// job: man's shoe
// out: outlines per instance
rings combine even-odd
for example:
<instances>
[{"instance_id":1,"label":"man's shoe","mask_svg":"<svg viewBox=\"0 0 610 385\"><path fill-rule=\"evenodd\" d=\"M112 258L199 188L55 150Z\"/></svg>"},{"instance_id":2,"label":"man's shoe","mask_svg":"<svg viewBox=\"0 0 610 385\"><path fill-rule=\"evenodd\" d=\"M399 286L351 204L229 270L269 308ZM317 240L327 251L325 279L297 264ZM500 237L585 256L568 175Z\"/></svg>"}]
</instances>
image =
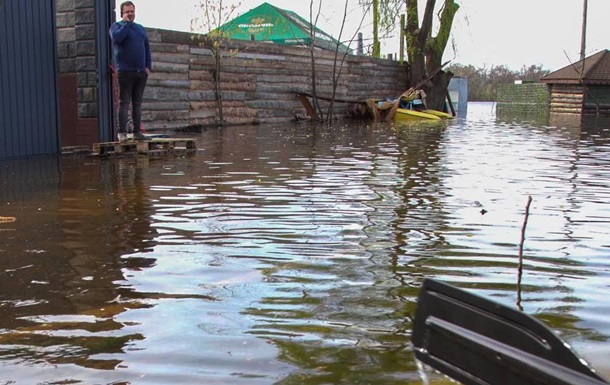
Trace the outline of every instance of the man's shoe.
<instances>
[{"instance_id":1,"label":"man's shoe","mask_svg":"<svg viewBox=\"0 0 610 385\"><path fill-rule=\"evenodd\" d=\"M136 133L134 133L133 138L134 140L138 141L142 141L151 140L151 138L145 135L140 132Z\"/></svg>"},{"instance_id":2,"label":"man's shoe","mask_svg":"<svg viewBox=\"0 0 610 385\"><path fill-rule=\"evenodd\" d=\"M128 141L128 139L127 134L123 133L118 133L117 135L118 141L123 143Z\"/></svg>"}]
</instances>

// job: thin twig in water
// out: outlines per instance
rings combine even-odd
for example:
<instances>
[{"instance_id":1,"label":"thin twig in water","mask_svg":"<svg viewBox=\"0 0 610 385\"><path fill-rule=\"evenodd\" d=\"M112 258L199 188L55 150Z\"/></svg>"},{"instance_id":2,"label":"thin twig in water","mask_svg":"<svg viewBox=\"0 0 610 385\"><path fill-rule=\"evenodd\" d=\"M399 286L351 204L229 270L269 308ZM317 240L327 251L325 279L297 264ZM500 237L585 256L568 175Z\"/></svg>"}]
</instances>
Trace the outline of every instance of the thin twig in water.
<instances>
[{"instance_id":1,"label":"thin twig in water","mask_svg":"<svg viewBox=\"0 0 610 385\"><path fill-rule=\"evenodd\" d=\"M532 200L532 196L528 196L528 199L526 207L524 221L522 226L521 235L521 240L519 246L518 274L517 289L518 290L517 297L517 307L522 311L523 309L521 305L521 284L523 268L523 247L525 239L525 232L529 216L529 211Z\"/></svg>"}]
</instances>

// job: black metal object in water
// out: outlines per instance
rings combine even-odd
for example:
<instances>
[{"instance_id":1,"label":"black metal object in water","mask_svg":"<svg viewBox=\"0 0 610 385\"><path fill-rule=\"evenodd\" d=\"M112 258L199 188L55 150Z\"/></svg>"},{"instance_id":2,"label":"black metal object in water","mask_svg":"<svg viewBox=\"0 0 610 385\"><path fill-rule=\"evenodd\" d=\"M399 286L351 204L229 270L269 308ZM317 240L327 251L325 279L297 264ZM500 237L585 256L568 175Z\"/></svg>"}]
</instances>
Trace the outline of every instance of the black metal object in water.
<instances>
[{"instance_id":1,"label":"black metal object in water","mask_svg":"<svg viewBox=\"0 0 610 385\"><path fill-rule=\"evenodd\" d=\"M439 281L428 279L424 283L419 296L412 337L416 358L466 385L502 384L543 385L599 385L608 384L558 337L540 321L524 313Z\"/></svg>"}]
</instances>

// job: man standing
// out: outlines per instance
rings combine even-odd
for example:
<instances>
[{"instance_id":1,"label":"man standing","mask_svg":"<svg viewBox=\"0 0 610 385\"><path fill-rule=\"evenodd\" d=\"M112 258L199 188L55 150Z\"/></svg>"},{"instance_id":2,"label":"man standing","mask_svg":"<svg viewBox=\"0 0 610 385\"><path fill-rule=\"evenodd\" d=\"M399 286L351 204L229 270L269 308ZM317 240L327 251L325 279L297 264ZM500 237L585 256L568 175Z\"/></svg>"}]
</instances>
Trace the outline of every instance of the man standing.
<instances>
[{"instance_id":1,"label":"man standing","mask_svg":"<svg viewBox=\"0 0 610 385\"><path fill-rule=\"evenodd\" d=\"M121 20L112 25L109 32L112 42L115 66L118 73L119 93L119 126L118 141L127 141L126 133L129 103L132 103L132 116L135 140L145 140L150 139L141 133L141 118L143 94L151 67L151 58L149 42L146 31L143 26L134 22L135 16L135 5L130 1L125 1L120 6Z\"/></svg>"}]
</instances>

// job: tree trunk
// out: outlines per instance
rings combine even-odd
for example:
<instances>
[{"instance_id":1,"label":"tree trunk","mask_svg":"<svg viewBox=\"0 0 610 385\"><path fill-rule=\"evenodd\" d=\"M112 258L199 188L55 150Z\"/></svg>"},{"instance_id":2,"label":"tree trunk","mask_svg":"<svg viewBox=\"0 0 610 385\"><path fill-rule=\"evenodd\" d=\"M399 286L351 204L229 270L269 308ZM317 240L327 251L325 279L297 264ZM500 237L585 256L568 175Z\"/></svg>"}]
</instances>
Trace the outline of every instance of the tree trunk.
<instances>
[{"instance_id":1,"label":"tree trunk","mask_svg":"<svg viewBox=\"0 0 610 385\"><path fill-rule=\"evenodd\" d=\"M218 124L222 126L226 122L224 121L223 104L222 94L221 71L221 49L219 46L215 51L214 55L215 67L213 75L215 96L218 116Z\"/></svg>"},{"instance_id":2,"label":"tree trunk","mask_svg":"<svg viewBox=\"0 0 610 385\"><path fill-rule=\"evenodd\" d=\"M442 57L450 37L453 22L455 15L459 8L459 5L454 2L454 0L445 0L444 6L440 18L440 26L437 35L433 38L429 36L425 42L425 46L424 51L426 55L426 64L428 72L431 73L442 65ZM430 18L430 29L432 22L432 18ZM436 0L428 0L429 3Z\"/></svg>"},{"instance_id":3,"label":"tree trunk","mask_svg":"<svg viewBox=\"0 0 610 385\"><path fill-rule=\"evenodd\" d=\"M406 0L407 16L405 31L407 43L407 51L409 63L409 81L412 88L441 67L443 54L449 39L453 21L459 6L454 0L444 0L444 5L440 17L440 26L437 36L433 37L431 35L433 24L434 8L437 0L427 0L423 19L420 27L419 21L418 0ZM432 109L444 110L444 102L446 98L448 85L453 73L441 71L421 87L426 92L428 107Z\"/></svg>"},{"instance_id":4,"label":"tree trunk","mask_svg":"<svg viewBox=\"0 0 610 385\"><path fill-rule=\"evenodd\" d=\"M372 52L374 58L380 58L380 53L379 30L379 0L373 0L372 6L373 8L373 45Z\"/></svg>"},{"instance_id":5,"label":"tree trunk","mask_svg":"<svg viewBox=\"0 0 610 385\"><path fill-rule=\"evenodd\" d=\"M426 94L426 103L428 108L435 110L449 112L444 110L446 110L445 104L449 82L453 76L453 73L441 71L430 80L426 85L422 87Z\"/></svg>"},{"instance_id":6,"label":"tree trunk","mask_svg":"<svg viewBox=\"0 0 610 385\"><path fill-rule=\"evenodd\" d=\"M426 78L425 61L425 57L423 53L423 46L421 36L421 31L419 25L418 0L407 0L406 3L407 11L406 26L405 31L407 46L407 56L409 65L408 69L409 73L409 81L411 85L414 85Z\"/></svg>"},{"instance_id":7,"label":"tree trunk","mask_svg":"<svg viewBox=\"0 0 610 385\"><path fill-rule=\"evenodd\" d=\"M316 25L321 12L322 1L320 1L316 16L314 17L314 1L312 0L310 2L310 43L309 47L311 59L311 90L313 106L320 120L324 120L324 116L318 99L317 90L317 74L316 69L315 46L315 41L316 37L315 32Z\"/></svg>"}]
</instances>

